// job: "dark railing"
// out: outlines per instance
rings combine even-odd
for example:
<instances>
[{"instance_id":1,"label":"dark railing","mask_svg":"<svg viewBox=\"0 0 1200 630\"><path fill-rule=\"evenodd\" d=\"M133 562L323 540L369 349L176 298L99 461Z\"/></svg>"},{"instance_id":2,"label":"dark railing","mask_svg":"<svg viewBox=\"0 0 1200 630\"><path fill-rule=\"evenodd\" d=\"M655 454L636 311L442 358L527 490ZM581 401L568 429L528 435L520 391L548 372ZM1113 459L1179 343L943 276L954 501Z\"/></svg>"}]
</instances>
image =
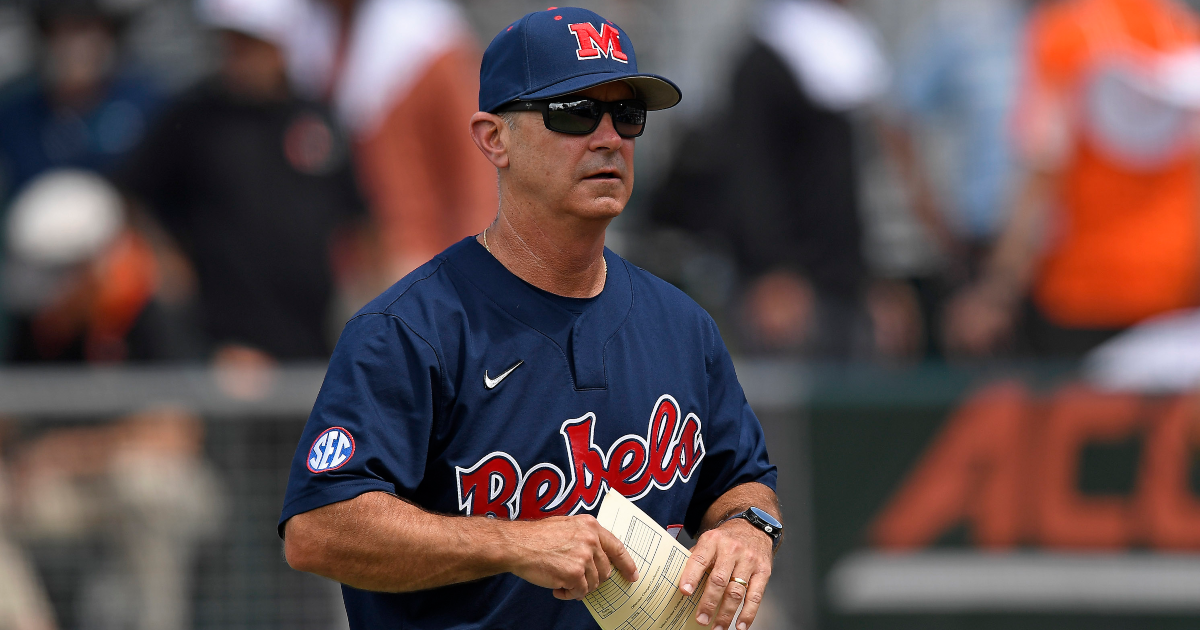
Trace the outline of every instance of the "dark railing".
<instances>
[{"instance_id":1,"label":"dark railing","mask_svg":"<svg viewBox=\"0 0 1200 630\"><path fill-rule=\"evenodd\" d=\"M788 530L768 593L769 609L758 628L972 627L976 620L990 628L1092 628L1102 616L1106 628L1200 628L1200 469L1194 458L1200 419L1186 394L1142 395L1099 391L1068 365L894 368L826 366L756 360L737 362L738 375L767 433L769 450L780 469L779 491ZM203 468L213 481L203 488L167 469L144 469L169 489L162 496L208 492L216 498L192 503L151 500L152 508L210 510L186 518L218 525L187 538L159 569L137 563L141 541L170 540L153 531L131 541L143 517L91 522L66 535L43 526L56 523L52 504L39 529L11 515L0 520L0 535L27 558L62 628L100 627L91 617L108 615L134 628L156 591L135 580L173 566L182 598L160 614L180 628L344 628L336 585L292 570L283 561L275 526L296 442L324 375L323 365L286 366L268 373L218 371L204 367L154 367L119 369L32 369L0 371L0 448L15 488L25 477L24 463L45 456L46 434L79 434L164 413L193 417L202 429ZM114 493L104 480L93 499ZM110 444L96 437L95 450ZM70 511L69 497L57 508Z\"/></svg>"}]
</instances>

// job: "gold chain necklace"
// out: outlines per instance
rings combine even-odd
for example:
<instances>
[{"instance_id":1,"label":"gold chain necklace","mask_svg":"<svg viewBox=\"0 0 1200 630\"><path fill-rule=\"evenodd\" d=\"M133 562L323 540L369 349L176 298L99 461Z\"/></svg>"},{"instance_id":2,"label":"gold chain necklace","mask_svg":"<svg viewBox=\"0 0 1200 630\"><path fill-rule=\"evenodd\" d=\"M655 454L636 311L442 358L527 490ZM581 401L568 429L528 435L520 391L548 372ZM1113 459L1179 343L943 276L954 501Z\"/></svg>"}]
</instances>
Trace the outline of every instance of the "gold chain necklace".
<instances>
[{"instance_id":1,"label":"gold chain necklace","mask_svg":"<svg viewBox=\"0 0 1200 630\"><path fill-rule=\"evenodd\" d=\"M488 253L493 255L494 258L495 256L491 251L487 241L487 231L491 228L486 228L482 233L482 237L483 245ZM607 263L606 259L602 255L603 275L606 282L607 276Z\"/></svg>"}]
</instances>

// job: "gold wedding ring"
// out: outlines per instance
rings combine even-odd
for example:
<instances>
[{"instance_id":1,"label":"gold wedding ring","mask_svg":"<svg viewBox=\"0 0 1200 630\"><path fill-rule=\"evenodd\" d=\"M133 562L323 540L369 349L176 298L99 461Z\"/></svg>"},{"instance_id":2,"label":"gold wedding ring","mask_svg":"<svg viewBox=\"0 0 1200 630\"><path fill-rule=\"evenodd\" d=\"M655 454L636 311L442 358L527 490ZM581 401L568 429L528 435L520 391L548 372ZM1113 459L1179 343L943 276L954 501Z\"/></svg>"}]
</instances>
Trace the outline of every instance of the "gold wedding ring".
<instances>
[{"instance_id":1,"label":"gold wedding ring","mask_svg":"<svg viewBox=\"0 0 1200 630\"><path fill-rule=\"evenodd\" d=\"M730 577L731 581L740 584L748 589L748 581L740 578L734 577Z\"/></svg>"}]
</instances>

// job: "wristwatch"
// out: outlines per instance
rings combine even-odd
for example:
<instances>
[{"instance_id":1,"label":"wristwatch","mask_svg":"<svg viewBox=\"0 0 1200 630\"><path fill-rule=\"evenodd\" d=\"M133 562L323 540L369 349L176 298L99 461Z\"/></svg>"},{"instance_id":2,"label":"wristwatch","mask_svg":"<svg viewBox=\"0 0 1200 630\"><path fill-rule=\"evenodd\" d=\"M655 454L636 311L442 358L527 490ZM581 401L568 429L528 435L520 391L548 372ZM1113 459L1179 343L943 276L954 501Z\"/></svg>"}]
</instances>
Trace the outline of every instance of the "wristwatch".
<instances>
[{"instance_id":1,"label":"wristwatch","mask_svg":"<svg viewBox=\"0 0 1200 630\"><path fill-rule=\"evenodd\" d=\"M739 518L744 519L752 525L767 534L772 540L772 552L776 550L781 541L783 526L779 521L766 511L753 506L742 512L726 517L717 523L717 527L730 520Z\"/></svg>"}]
</instances>

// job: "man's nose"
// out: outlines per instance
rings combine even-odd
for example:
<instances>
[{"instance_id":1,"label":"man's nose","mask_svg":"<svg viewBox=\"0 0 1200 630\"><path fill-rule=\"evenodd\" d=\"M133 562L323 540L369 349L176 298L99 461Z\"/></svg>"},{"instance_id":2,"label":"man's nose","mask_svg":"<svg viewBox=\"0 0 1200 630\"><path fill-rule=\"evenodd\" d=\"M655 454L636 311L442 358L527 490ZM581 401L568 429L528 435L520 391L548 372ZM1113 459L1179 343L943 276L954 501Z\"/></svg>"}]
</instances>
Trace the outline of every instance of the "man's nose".
<instances>
[{"instance_id":1,"label":"man's nose","mask_svg":"<svg viewBox=\"0 0 1200 630\"><path fill-rule=\"evenodd\" d=\"M605 112L599 125L590 136L590 148L593 150L614 150L619 148L624 140L617 132L610 112Z\"/></svg>"}]
</instances>

